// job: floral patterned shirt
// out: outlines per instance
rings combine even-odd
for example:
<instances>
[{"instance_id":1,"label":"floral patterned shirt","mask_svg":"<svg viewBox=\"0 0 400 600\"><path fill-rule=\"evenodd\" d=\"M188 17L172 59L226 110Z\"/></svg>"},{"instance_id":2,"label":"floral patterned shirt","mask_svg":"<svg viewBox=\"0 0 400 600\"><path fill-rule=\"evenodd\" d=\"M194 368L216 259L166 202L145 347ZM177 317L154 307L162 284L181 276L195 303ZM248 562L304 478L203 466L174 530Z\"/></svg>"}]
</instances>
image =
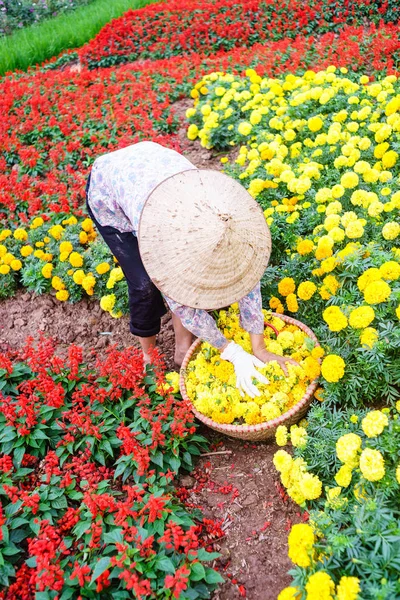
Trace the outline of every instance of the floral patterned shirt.
<instances>
[{"instance_id":1,"label":"floral patterned shirt","mask_svg":"<svg viewBox=\"0 0 400 600\"><path fill-rule=\"evenodd\" d=\"M136 236L142 210L146 200L156 186L169 177L180 172L197 168L191 162L177 152L152 142L141 142L101 156L95 160L91 173L90 186L88 192L88 202L94 215L101 225L113 227L122 232L131 232ZM217 348L222 348L227 340L218 328L213 318L207 311L183 306L166 297L164 297L171 311L179 317L185 327L195 335ZM262 334L264 330L260 283L239 302L241 318L241 326L250 333Z\"/></svg>"}]
</instances>

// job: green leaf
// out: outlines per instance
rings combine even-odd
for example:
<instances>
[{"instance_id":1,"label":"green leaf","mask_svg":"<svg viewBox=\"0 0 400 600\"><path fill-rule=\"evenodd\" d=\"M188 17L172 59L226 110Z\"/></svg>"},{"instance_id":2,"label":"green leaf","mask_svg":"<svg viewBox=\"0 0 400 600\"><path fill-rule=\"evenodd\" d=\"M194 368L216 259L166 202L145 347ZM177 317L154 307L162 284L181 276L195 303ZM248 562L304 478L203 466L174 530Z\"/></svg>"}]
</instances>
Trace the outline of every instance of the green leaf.
<instances>
[{"instance_id":1,"label":"green leaf","mask_svg":"<svg viewBox=\"0 0 400 600\"><path fill-rule=\"evenodd\" d=\"M25 449L22 445L21 447L15 449L13 454L14 458L14 463L16 468L18 469L21 465L25 453Z\"/></svg>"},{"instance_id":2,"label":"green leaf","mask_svg":"<svg viewBox=\"0 0 400 600\"><path fill-rule=\"evenodd\" d=\"M181 465L181 462L179 458L175 457L171 457L169 461L170 463L171 469L176 472L178 472Z\"/></svg>"},{"instance_id":3,"label":"green leaf","mask_svg":"<svg viewBox=\"0 0 400 600\"><path fill-rule=\"evenodd\" d=\"M206 568L205 571L205 578L207 583L210 584L214 584L223 583L224 581L223 577L216 571L215 570L210 568Z\"/></svg>"},{"instance_id":4,"label":"green leaf","mask_svg":"<svg viewBox=\"0 0 400 600\"><path fill-rule=\"evenodd\" d=\"M210 561L219 558L220 554L215 552L207 552L204 548L200 548L197 553L197 558L201 561Z\"/></svg>"},{"instance_id":5,"label":"green leaf","mask_svg":"<svg viewBox=\"0 0 400 600\"><path fill-rule=\"evenodd\" d=\"M174 565L171 560L167 557L166 556L161 558L157 559L155 566L157 568L162 571L169 573L175 573L175 569Z\"/></svg>"},{"instance_id":6,"label":"green leaf","mask_svg":"<svg viewBox=\"0 0 400 600\"><path fill-rule=\"evenodd\" d=\"M105 571L106 571L110 564L111 558L109 557L102 557L97 563L93 571L92 579L91 580L91 584Z\"/></svg>"},{"instance_id":7,"label":"green leaf","mask_svg":"<svg viewBox=\"0 0 400 600\"><path fill-rule=\"evenodd\" d=\"M163 468L163 454L160 452L156 452L151 458L152 462L153 462L161 468Z\"/></svg>"},{"instance_id":8,"label":"green leaf","mask_svg":"<svg viewBox=\"0 0 400 600\"><path fill-rule=\"evenodd\" d=\"M193 581L199 581L205 578L206 574L204 566L199 562L195 562L197 563L192 564L191 569L190 579Z\"/></svg>"},{"instance_id":9,"label":"green leaf","mask_svg":"<svg viewBox=\"0 0 400 600\"><path fill-rule=\"evenodd\" d=\"M53 501L52 500L51 506L52 508L57 509L67 508L68 507L67 500L64 495L63 497L58 498Z\"/></svg>"},{"instance_id":10,"label":"green leaf","mask_svg":"<svg viewBox=\"0 0 400 600\"><path fill-rule=\"evenodd\" d=\"M111 543L121 543L123 542L123 538L122 529L115 529L113 530L105 533L104 536L104 541L106 544Z\"/></svg>"},{"instance_id":11,"label":"green leaf","mask_svg":"<svg viewBox=\"0 0 400 600\"><path fill-rule=\"evenodd\" d=\"M11 520L11 522L9 525L10 529L16 529L20 527L29 523L28 519L22 518L23 517L18 517L16 518Z\"/></svg>"},{"instance_id":12,"label":"green leaf","mask_svg":"<svg viewBox=\"0 0 400 600\"><path fill-rule=\"evenodd\" d=\"M90 530L91 525L91 521L79 521L74 528L73 531L77 538L78 539L83 536L86 530Z\"/></svg>"}]
</instances>

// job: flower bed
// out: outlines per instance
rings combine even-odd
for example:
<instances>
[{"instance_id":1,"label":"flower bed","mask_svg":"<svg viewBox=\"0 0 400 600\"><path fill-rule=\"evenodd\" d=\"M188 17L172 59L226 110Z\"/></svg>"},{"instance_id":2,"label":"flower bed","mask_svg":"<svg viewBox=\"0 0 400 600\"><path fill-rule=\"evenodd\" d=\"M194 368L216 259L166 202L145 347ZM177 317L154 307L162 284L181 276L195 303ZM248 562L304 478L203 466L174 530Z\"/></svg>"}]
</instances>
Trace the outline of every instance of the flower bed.
<instances>
[{"instance_id":1,"label":"flower bed","mask_svg":"<svg viewBox=\"0 0 400 600\"><path fill-rule=\"evenodd\" d=\"M400 405L398 401L397 410L389 409L366 411L339 410L333 414L323 406L314 406L309 415L307 431L294 449L294 459L284 449L275 453L274 462L281 475L282 482L294 500L309 510L309 524L294 525L289 536L289 556L294 564L292 585L281 592L278 600L293 600L299 594L306 598L323 597L329 600L336 598L350 600L360 597L370 600L379 596L383 598L396 598L400 591L398 579L400 540L396 533L400 525L399 511L400 469L398 450L400 443L399 411ZM288 433L283 430L277 433L278 444L285 445Z\"/></svg>"},{"instance_id":2,"label":"flower bed","mask_svg":"<svg viewBox=\"0 0 400 600\"><path fill-rule=\"evenodd\" d=\"M262 206L274 241L271 266L265 273L262 293L272 309L280 313L287 311L313 327L320 342L330 355L323 360L322 373L327 382L326 397L330 401L355 404L380 398L391 400L398 397L400 292L400 251L396 243L400 235L398 220L400 196L396 179L398 155L396 151L400 121L399 82L395 76L371 83L366 75L356 80L348 78L347 69L330 68L318 73L309 70L302 76L289 75L281 79L263 78L250 68L246 78L214 73L198 82L192 92L196 104L186 112L191 122L188 131L189 139L199 138L203 146L223 148L242 143L239 155L231 165L226 165L227 172L239 179Z\"/></svg>"},{"instance_id":3,"label":"flower bed","mask_svg":"<svg viewBox=\"0 0 400 600\"><path fill-rule=\"evenodd\" d=\"M337 31L346 24L358 25L366 19L377 24L381 20L397 22L400 10L394 1L381 7L381 2L359 2L355 0L348 0L344 3L333 0L303 2L291 0L282 3L275 0L254 0L242 2L235 0L221 0L216 4L207 0L197 0L189 3L185 0L174 0L164 4L152 5L136 11L129 11L103 28L97 36L79 51L81 62L91 68L105 67L147 58L156 59L190 53L212 54L220 50L226 51L238 46L249 47L258 42L269 42L287 38L295 39L300 35L321 34L331 31Z\"/></svg>"},{"instance_id":4,"label":"flower bed","mask_svg":"<svg viewBox=\"0 0 400 600\"><path fill-rule=\"evenodd\" d=\"M133 592L137 598L153 598L162 591L165 597L185 598L185 589L190 588L192 597L204 598L222 577L201 563L217 556L207 552L201 539L201 520L194 519L174 497L172 483L180 469L192 469L192 457L199 454L206 440L195 433L196 428L186 403L171 394L172 387L165 381L162 365L143 375L143 362L137 350L130 348L121 352L114 349L97 362L96 370L89 370L82 361L82 350L72 345L65 361L57 357L51 342L43 340L36 349L30 343L18 354L0 355L0 396L1 446L0 474L2 486L1 533L0 550L4 559L0 571L0 583L9 590L0 593L1 598L31 598L36 590L52 597L59 595L68 598L75 594L85 594L89 597L101 593L123 599Z\"/></svg>"}]
</instances>

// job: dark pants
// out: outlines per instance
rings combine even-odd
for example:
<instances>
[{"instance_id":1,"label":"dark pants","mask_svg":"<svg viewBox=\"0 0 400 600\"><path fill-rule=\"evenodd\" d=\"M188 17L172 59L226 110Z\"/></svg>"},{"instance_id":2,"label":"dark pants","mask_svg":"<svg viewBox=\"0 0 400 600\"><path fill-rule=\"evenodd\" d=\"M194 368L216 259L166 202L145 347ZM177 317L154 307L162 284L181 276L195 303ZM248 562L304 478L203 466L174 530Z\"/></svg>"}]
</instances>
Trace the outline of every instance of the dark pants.
<instances>
[{"instance_id":1,"label":"dark pants","mask_svg":"<svg viewBox=\"0 0 400 600\"><path fill-rule=\"evenodd\" d=\"M121 232L110 226L103 226L96 219L88 203L88 191L90 183L90 175L86 187L86 202L89 215L104 240L117 260L124 274L128 286L130 313L130 330L132 334L142 337L150 337L160 332L161 318L167 311L161 294L150 279L145 269L140 256L137 237L129 232Z\"/></svg>"}]
</instances>

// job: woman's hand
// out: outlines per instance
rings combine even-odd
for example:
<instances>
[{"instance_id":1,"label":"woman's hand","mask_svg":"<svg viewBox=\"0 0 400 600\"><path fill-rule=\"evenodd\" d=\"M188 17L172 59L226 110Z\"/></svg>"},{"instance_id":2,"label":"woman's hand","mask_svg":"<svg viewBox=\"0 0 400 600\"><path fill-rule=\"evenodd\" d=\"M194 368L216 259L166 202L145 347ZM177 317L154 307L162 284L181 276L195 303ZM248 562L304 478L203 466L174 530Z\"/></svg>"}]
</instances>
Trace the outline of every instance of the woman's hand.
<instances>
[{"instance_id":1,"label":"woman's hand","mask_svg":"<svg viewBox=\"0 0 400 600\"><path fill-rule=\"evenodd\" d=\"M273 361L277 361L280 366L284 372L287 377L289 374L287 368L286 363L290 363L296 366L300 365L294 360L288 357L281 356L270 352L264 348L260 348L262 349L257 349L253 350L253 354L260 360L265 363Z\"/></svg>"}]
</instances>

